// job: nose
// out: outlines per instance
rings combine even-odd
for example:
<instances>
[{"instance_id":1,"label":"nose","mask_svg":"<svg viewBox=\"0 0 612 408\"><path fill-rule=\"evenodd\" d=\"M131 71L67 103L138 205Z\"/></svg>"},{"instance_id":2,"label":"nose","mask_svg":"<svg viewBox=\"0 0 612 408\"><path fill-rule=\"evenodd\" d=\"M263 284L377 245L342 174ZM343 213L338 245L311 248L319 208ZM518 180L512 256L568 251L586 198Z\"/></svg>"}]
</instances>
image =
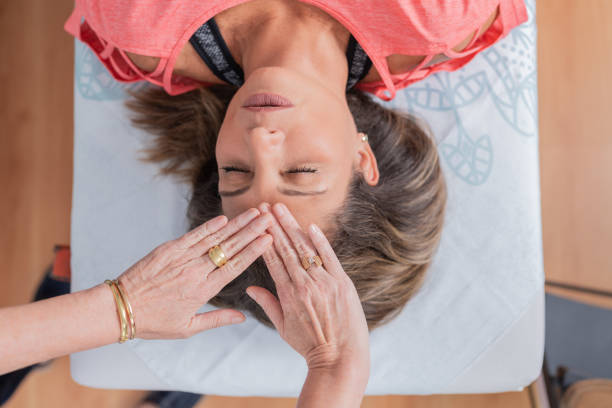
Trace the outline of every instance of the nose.
<instances>
[{"instance_id":1,"label":"nose","mask_svg":"<svg viewBox=\"0 0 612 408\"><path fill-rule=\"evenodd\" d=\"M283 154L282 147L285 137L284 131L263 126L259 126L250 129L246 137L246 142L251 152L255 174L252 180L251 189L257 202L265 201L272 202L277 202L277 186L279 182L279 168L281 164Z\"/></svg>"},{"instance_id":2,"label":"nose","mask_svg":"<svg viewBox=\"0 0 612 408\"><path fill-rule=\"evenodd\" d=\"M251 129L247 135L247 143L254 152L265 153L269 153L279 148L283 142L285 137L284 133L279 130L260 126Z\"/></svg>"}]
</instances>

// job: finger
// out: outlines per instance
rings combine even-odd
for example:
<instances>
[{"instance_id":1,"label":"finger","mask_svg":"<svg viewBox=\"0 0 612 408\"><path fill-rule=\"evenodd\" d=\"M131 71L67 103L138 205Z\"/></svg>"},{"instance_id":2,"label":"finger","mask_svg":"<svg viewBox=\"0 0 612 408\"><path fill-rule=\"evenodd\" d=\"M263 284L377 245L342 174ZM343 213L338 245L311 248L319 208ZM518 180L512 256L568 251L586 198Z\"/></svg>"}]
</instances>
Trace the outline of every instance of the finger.
<instances>
[{"instance_id":1,"label":"finger","mask_svg":"<svg viewBox=\"0 0 612 408\"><path fill-rule=\"evenodd\" d=\"M219 244L226 255L229 259L239 252L255 239L265 233L267 229L273 221L273 216L270 214L261 214L238 232L226 240Z\"/></svg>"},{"instance_id":2,"label":"finger","mask_svg":"<svg viewBox=\"0 0 612 408\"><path fill-rule=\"evenodd\" d=\"M276 250L274 245L264 252L263 257L269 272L275 282L277 289L277 291L286 286L292 282L292 278L287 269L283 261ZM263 203L258 207L262 213L271 213L271 206L267 203ZM271 234L272 226L267 229ZM278 225L275 218L272 223Z\"/></svg>"},{"instance_id":3,"label":"finger","mask_svg":"<svg viewBox=\"0 0 612 408\"><path fill-rule=\"evenodd\" d=\"M242 229L260 214L259 209L251 208L228 222L226 226L208 235L201 240L195 243L185 254L184 259L189 260L201 256L211 248L219 244Z\"/></svg>"},{"instance_id":4,"label":"finger","mask_svg":"<svg viewBox=\"0 0 612 408\"><path fill-rule=\"evenodd\" d=\"M268 290L262 287L255 286L251 286L246 289L247 294L261 307L274 325L279 333L283 332L284 317L282 308L279 300Z\"/></svg>"},{"instance_id":5,"label":"finger","mask_svg":"<svg viewBox=\"0 0 612 408\"><path fill-rule=\"evenodd\" d=\"M309 235L318 253L322 257L323 265L328 272L336 276L346 275L346 274L335 253L324 234L316 224L311 224L308 229Z\"/></svg>"},{"instance_id":6,"label":"finger","mask_svg":"<svg viewBox=\"0 0 612 408\"><path fill-rule=\"evenodd\" d=\"M310 257L316 255L315 249L309 237L302 229L286 206L282 203L278 203L273 206L273 210L282 228L289 238L296 250L300 264L304 257ZM312 264L310 268L305 268L311 275L316 269Z\"/></svg>"},{"instance_id":7,"label":"finger","mask_svg":"<svg viewBox=\"0 0 612 408\"><path fill-rule=\"evenodd\" d=\"M181 247L186 249L190 247L204 238L209 235L216 232L224 226L225 226L228 220L223 214L210 220L193 229L182 236L178 241Z\"/></svg>"},{"instance_id":8,"label":"finger","mask_svg":"<svg viewBox=\"0 0 612 408\"><path fill-rule=\"evenodd\" d=\"M268 234L264 234L251 243L239 253L228 261L225 265L212 271L208 276L206 283L208 287L212 289L215 294L219 292L224 287L238 276L266 250L272 244L272 237Z\"/></svg>"},{"instance_id":9,"label":"finger","mask_svg":"<svg viewBox=\"0 0 612 408\"><path fill-rule=\"evenodd\" d=\"M302 267L297 254L289 239L276 219L274 219L271 225L268 229L273 238L274 247L277 253L281 258L286 270L292 281L296 283L303 282L307 273Z\"/></svg>"},{"instance_id":10,"label":"finger","mask_svg":"<svg viewBox=\"0 0 612 408\"><path fill-rule=\"evenodd\" d=\"M275 250L273 246L271 246L262 255L267 267L269 272L275 283L278 291L283 290L281 289L291 283L291 279L286 269L282 260Z\"/></svg>"},{"instance_id":11,"label":"finger","mask_svg":"<svg viewBox=\"0 0 612 408\"><path fill-rule=\"evenodd\" d=\"M187 334L189 337L202 331L220 327L244 322L246 318L244 314L236 310L230 309L220 309L212 311L198 314L192 317Z\"/></svg>"}]
</instances>

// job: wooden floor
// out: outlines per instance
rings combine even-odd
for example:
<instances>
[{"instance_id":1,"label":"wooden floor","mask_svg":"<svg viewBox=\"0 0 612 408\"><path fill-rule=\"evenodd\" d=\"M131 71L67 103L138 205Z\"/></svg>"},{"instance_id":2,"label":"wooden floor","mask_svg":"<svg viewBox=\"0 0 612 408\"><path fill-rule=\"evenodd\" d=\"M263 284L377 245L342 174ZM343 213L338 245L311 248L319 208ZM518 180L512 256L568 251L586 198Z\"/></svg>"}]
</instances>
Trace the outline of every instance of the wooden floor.
<instances>
[{"instance_id":1,"label":"wooden floor","mask_svg":"<svg viewBox=\"0 0 612 408\"><path fill-rule=\"evenodd\" d=\"M612 124L609 98L612 93L612 26L608 23L612 12L612 2L608 0L538 0L541 185L545 267L547 279L612 290ZM3 269L0 287L0 307L28 302L32 296L43 270L51 259L53 243L69 243L72 172L72 40L61 28L70 12L73 0L5 0L0 3L0 188L0 257ZM76 385L69 377L68 358L63 358L29 376L10 402L7 408L45 407L131 407L144 394L140 391L111 391L91 389ZM530 407L528 392L452 396L400 396L366 397L363 408L492 407ZM209 397L197 407L283 408L294 406L294 399L231 398ZM559 290L553 292L612 307L612 302L595 297L575 296Z\"/></svg>"}]
</instances>

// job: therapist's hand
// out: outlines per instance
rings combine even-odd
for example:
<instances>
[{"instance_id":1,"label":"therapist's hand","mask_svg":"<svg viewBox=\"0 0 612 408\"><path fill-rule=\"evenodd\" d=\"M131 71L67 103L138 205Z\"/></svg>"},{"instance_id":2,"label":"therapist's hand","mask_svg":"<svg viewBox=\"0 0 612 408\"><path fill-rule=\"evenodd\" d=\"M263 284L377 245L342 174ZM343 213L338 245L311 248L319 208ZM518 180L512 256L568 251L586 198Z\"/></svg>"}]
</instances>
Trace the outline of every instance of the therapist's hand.
<instances>
[{"instance_id":1,"label":"therapist's hand","mask_svg":"<svg viewBox=\"0 0 612 408\"><path fill-rule=\"evenodd\" d=\"M126 295L133 309L136 327L136 337L147 339L187 338L201 331L244 321L245 317L240 311L229 309L222 309L200 314L195 313L225 286L240 274L271 245L272 237L265 232L273 220L272 214L261 214L258 209L252 208L230 221L224 216L214 218L177 239L160 245L120 276L119 280L125 288ZM209 248L219 244L229 261L219 269L208 256Z\"/></svg>"},{"instance_id":2,"label":"therapist's hand","mask_svg":"<svg viewBox=\"0 0 612 408\"><path fill-rule=\"evenodd\" d=\"M262 287L250 286L246 292L261 306L286 342L305 358L310 370L347 367L364 373L366 382L369 369L369 334L363 309L353 283L343 269L325 236L318 228L311 226L306 234L283 204L275 204L273 208L275 219L268 230L274 239L274 245L262 255L276 285L278 299L270 292ZM321 257L323 264L320 268L314 264L306 271L302 266L300 260L302 256L316 255ZM269 205L265 204L259 207L264 212L269 209Z\"/></svg>"}]
</instances>

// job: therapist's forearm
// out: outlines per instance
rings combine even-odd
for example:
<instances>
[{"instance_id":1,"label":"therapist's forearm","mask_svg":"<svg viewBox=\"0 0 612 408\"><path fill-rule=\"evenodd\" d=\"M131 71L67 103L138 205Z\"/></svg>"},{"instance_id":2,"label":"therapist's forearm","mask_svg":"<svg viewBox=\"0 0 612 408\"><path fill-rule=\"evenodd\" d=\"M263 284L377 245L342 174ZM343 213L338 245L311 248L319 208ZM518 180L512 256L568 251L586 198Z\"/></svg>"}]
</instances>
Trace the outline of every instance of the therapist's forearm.
<instances>
[{"instance_id":1,"label":"therapist's forearm","mask_svg":"<svg viewBox=\"0 0 612 408\"><path fill-rule=\"evenodd\" d=\"M321 369L309 370L297 403L297 408L340 407L346 408L355 407L360 407L368 380L369 374L369 365L357 364L351 364L337 369Z\"/></svg>"},{"instance_id":2,"label":"therapist's forearm","mask_svg":"<svg viewBox=\"0 0 612 408\"><path fill-rule=\"evenodd\" d=\"M0 375L29 365L72 353L105 345L118 341L119 333L119 322L112 292L106 284L101 284L93 288L24 305L0 309Z\"/></svg>"}]
</instances>

